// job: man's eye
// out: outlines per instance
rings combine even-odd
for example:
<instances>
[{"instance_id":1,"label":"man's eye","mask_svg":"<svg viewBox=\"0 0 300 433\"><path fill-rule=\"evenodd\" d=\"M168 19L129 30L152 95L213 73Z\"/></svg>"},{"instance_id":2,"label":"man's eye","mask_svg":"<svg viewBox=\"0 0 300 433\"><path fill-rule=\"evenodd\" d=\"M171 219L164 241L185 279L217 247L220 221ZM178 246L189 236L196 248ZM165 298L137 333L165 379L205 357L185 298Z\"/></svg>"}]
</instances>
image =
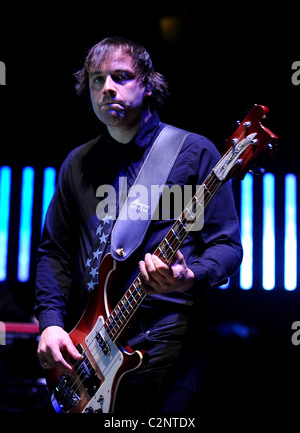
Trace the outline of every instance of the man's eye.
<instances>
[{"instance_id":1,"label":"man's eye","mask_svg":"<svg viewBox=\"0 0 300 433\"><path fill-rule=\"evenodd\" d=\"M99 83L103 83L104 82L104 78L100 76L98 76L94 78L94 83L99 84Z\"/></svg>"},{"instance_id":2,"label":"man's eye","mask_svg":"<svg viewBox=\"0 0 300 433\"><path fill-rule=\"evenodd\" d=\"M115 82L120 83L131 79L132 77L128 74L125 72L121 72L123 73L117 74L112 77Z\"/></svg>"}]
</instances>

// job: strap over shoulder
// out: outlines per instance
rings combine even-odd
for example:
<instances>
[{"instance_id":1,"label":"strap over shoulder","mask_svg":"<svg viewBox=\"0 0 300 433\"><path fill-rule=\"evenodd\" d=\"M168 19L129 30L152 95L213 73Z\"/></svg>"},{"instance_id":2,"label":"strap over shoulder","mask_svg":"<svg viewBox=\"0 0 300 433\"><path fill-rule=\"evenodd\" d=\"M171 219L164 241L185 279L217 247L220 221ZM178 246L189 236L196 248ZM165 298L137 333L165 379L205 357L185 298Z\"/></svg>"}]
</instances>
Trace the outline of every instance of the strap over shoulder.
<instances>
[{"instance_id":1,"label":"strap over shoulder","mask_svg":"<svg viewBox=\"0 0 300 433\"><path fill-rule=\"evenodd\" d=\"M146 158L134 183L130 190L126 201L113 228L111 239L111 253L114 259L121 261L125 260L136 250L143 240L156 209L162 192L161 187L159 193L151 197L151 186L154 185L162 186L166 184L168 177L186 138L190 133L186 131L170 125L163 124L163 128L154 142L150 151Z\"/></svg>"}]
</instances>

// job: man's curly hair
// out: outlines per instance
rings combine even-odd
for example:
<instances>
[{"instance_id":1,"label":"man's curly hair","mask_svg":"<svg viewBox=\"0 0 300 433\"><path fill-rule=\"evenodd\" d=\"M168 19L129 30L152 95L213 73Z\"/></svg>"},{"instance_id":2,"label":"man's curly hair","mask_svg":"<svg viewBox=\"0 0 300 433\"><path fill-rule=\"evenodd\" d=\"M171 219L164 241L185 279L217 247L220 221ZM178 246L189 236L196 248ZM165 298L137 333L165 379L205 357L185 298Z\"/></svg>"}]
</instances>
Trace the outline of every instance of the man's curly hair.
<instances>
[{"instance_id":1,"label":"man's curly hair","mask_svg":"<svg viewBox=\"0 0 300 433\"><path fill-rule=\"evenodd\" d=\"M149 98L150 105L154 108L162 107L169 93L167 83L163 75L153 70L152 61L149 54L144 47L128 39L121 37L109 37L94 45L90 50L85 60L83 68L76 72L75 75L77 81L75 87L77 94L89 100L89 73L92 68L99 67L111 52L117 49L121 48L123 52L131 56L135 70L142 81L145 87L151 88L152 94Z\"/></svg>"}]
</instances>

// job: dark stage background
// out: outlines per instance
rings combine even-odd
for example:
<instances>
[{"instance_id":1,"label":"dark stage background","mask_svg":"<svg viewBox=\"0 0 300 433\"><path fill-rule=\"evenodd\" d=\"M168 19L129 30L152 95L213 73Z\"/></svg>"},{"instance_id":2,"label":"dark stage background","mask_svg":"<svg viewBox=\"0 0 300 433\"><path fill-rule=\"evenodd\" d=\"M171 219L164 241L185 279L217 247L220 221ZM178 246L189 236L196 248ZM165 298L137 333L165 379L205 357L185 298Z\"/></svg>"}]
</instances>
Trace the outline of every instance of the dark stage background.
<instances>
[{"instance_id":1,"label":"dark stage background","mask_svg":"<svg viewBox=\"0 0 300 433\"><path fill-rule=\"evenodd\" d=\"M300 59L296 16L298 12L286 4L238 9L220 4L210 8L199 5L185 7L139 6L138 10L129 5L103 7L101 2L72 3L69 8L47 4L31 8L25 3L9 10L1 6L0 25L0 60L6 64L6 85L0 86L0 166L9 165L13 171L7 279L0 283L0 320L4 322L31 322L34 293L34 258L40 235L39 222L32 236L31 254L32 262L29 282L21 283L16 278L21 171L28 164L36 169L37 198L42 195L39 181L43 169L48 166L58 169L69 151L99 134L102 128L92 111L75 95L73 74L81 67L88 49L104 37L118 35L129 37L146 46L151 55L156 69L166 74L170 85L171 96L161 116L163 121L208 136L222 152L223 141L235 130L234 121L244 117L249 107L255 103L269 106L270 116L264 123L281 138L278 154L274 160L264 159L264 167L281 180L286 173L298 174L299 109L300 86L292 83L292 64ZM285 291L281 278L272 291L263 290L259 281L262 270L258 267L254 272L254 284L251 290L241 290L237 274L227 290L215 289L207 294L207 318L211 336L210 360L203 392L196 414L220 413L222 409L232 421L243 410L245 422L262 412L266 419L275 419L284 411L287 420L291 418L298 395L300 347L292 344L292 323L299 320L299 287L292 291ZM47 396L44 385L38 380L42 374L35 357L36 336L12 334L0 348L0 410L4 413L31 413L46 412ZM282 233L283 191L276 193L276 228ZM261 257L261 243L255 239L261 232L261 223L258 211L254 224L254 255ZM281 254L283 238L281 233L277 246L276 271L282 276L283 259ZM42 203L35 198L33 221L37 222ZM239 209L239 181L234 181L233 185ZM260 209L261 192L258 186L256 207Z\"/></svg>"}]
</instances>

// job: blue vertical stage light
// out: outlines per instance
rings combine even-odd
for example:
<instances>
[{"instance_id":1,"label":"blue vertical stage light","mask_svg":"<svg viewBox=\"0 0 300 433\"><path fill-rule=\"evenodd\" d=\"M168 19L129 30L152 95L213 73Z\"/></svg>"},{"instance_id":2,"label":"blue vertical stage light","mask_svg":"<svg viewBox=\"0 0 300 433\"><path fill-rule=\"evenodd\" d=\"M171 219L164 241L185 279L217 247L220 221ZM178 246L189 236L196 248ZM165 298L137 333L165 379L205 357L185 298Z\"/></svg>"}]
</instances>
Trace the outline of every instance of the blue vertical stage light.
<instances>
[{"instance_id":1,"label":"blue vertical stage light","mask_svg":"<svg viewBox=\"0 0 300 433\"><path fill-rule=\"evenodd\" d=\"M44 169L43 184L43 188L42 209L41 230L43 230L46 214L48 207L53 196L55 190L56 176L56 170L52 167L48 167Z\"/></svg>"},{"instance_id":2,"label":"blue vertical stage light","mask_svg":"<svg viewBox=\"0 0 300 433\"><path fill-rule=\"evenodd\" d=\"M272 290L275 286L275 176L271 173L266 173L263 177L263 231L262 248L263 252L262 263L262 287L266 290Z\"/></svg>"},{"instance_id":3,"label":"blue vertical stage light","mask_svg":"<svg viewBox=\"0 0 300 433\"><path fill-rule=\"evenodd\" d=\"M240 219L241 227L241 238L244 252L243 259L240 269L240 287L245 290L251 289L253 284L253 177L250 173L246 173L244 180L241 183L241 215Z\"/></svg>"},{"instance_id":4,"label":"blue vertical stage light","mask_svg":"<svg viewBox=\"0 0 300 433\"><path fill-rule=\"evenodd\" d=\"M31 167L24 167L22 175L21 200L19 235L18 265L17 272L17 277L20 282L24 282L28 281L30 272L31 237L32 231L32 213L34 189L34 169Z\"/></svg>"},{"instance_id":5,"label":"blue vertical stage light","mask_svg":"<svg viewBox=\"0 0 300 433\"><path fill-rule=\"evenodd\" d=\"M5 281L7 276L7 260L8 250L9 228L10 203L11 185L11 168L7 166L0 167L0 281Z\"/></svg>"},{"instance_id":6,"label":"blue vertical stage light","mask_svg":"<svg viewBox=\"0 0 300 433\"><path fill-rule=\"evenodd\" d=\"M285 226L284 257L284 288L290 291L295 290L297 286L297 179L295 174L287 174L285 177Z\"/></svg>"}]
</instances>

